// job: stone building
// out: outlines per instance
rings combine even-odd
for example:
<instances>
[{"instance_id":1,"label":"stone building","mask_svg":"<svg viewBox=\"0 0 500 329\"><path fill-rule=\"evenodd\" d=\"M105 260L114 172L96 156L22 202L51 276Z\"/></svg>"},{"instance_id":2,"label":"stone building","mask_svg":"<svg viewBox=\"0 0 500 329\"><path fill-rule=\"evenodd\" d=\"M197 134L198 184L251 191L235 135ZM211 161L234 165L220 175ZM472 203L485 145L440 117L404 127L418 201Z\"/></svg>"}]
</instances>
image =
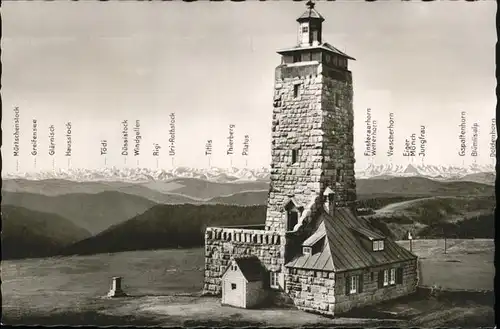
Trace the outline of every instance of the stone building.
<instances>
[{"instance_id":1,"label":"stone building","mask_svg":"<svg viewBox=\"0 0 500 329\"><path fill-rule=\"evenodd\" d=\"M271 182L268 198L265 225L252 227L206 228L206 258L204 292L218 296L221 292L221 276L231 264L234 257L257 257L267 272L267 287L273 296L287 297L300 309L332 315L358 307L405 295L415 291L417 283L417 257L371 227L356 211L356 188L354 172L353 121L353 93L352 76L347 63L354 59L321 39L324 19L315 9L313 3L309 0L306 11L298 18L298 41L296 46L278 51L283 61L276 69L275 78L274 107L272 121L272 145Z\"/></svg>"}]
</instances>

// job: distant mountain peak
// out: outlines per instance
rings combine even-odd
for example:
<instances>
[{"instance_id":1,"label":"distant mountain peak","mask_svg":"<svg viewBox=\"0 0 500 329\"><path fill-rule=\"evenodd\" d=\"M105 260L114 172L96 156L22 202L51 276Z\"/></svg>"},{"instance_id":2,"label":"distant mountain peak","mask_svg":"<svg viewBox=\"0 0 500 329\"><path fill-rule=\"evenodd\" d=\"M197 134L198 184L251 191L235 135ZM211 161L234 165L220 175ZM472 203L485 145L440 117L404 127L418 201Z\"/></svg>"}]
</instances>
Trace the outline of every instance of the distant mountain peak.
<instances>
[{"instance_id":1,"label":"distant mountain peak","mask_svg":"<svg viewBox=\"0 0 500 329\"><path fill-rule=\"evenodd\" d=\"M412 173L419 174L419 172L417 168L411 164L409 164L404 171L404 173L408 174Z\"/></svg>"},{"instance_id":2,"label":"distant mountain peak","mask_svg":"<svg viewBox=\"0 0 500 329\"><path fill-rule=\"evenodd\" d=\"M178 178L193 178L222 183L233 182L235 183L249 181L268 181L270 173L268 168L255 169L243 168L216 168L218 167L206 168L174 167L170 169L124 168L110 167L106 168L95 169L77 168L64 170L62 169L47 171L20 173L3 173L3 179L21 179L36 180L59 179L74 181L114 181L137 182L160 181L166 181Z\"/></svg>"},{"instance_id":3,"label":"distant mountain peak","mask_svg":"<svg viewBox=\"0 0 500 329\"><path fill-rule=\"evenodd\" d=\"M221 183L236 183L256 181L270 181L270 168L220 168L216 167L206 168L194 168L182 166L169 169L127 168L118 168L114 167L95 169L76 168L67 170L59 169L41 172L19 173L3 173L3 179L20 179L37 180L60 179L75 181L113 181L136 182L166 181L178 178L192 178ZM357 179L385 176L418 176L436 179L460 179L471 174L488 173L495 173L494 165L487 165L473 164L465 167L423 164L411 164L405 165L388 163L390 164L369 164L365 169L359 168L355 171Z\"/></svg>"},{"instance_id":4,"label":"distant mountain peak","mask_svg":"<svg viewBox=\"0 0 500 329\"><path fill-rule=\"evenodd\" d=\"M364 169L360 168L356 169L356 178L368 178L384 176L384 177L405 176L416 176L425 177L433 179L441 179L445 180L454 179L460 179L469 175L483 173L494 173L495 169L493 165L485 165L473 164L469 166L465 166L461 167L457 166L450 166L426 164L410 164L406 165L396 164L382 164L380 165L370 164Z\"/></svg>"}]
</instances>

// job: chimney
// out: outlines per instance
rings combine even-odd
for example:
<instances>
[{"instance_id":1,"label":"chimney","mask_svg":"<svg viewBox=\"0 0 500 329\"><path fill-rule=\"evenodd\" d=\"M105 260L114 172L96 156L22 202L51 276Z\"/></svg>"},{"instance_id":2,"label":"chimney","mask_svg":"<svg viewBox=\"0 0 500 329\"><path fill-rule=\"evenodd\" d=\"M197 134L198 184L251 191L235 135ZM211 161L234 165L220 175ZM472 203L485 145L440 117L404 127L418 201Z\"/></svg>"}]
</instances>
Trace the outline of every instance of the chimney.
<instances>
[{"instance_id":1,"label":"chimney","mask_svg":"<svg viewBox=\"0 0 500 329\"><path fill-rule=\"evenodd\" d=\"M327 187L323 193L324 204L324 208L327 213L332 216L334 215L335 209L335 192L329 187Z\"/></svg>"}]
</instances>

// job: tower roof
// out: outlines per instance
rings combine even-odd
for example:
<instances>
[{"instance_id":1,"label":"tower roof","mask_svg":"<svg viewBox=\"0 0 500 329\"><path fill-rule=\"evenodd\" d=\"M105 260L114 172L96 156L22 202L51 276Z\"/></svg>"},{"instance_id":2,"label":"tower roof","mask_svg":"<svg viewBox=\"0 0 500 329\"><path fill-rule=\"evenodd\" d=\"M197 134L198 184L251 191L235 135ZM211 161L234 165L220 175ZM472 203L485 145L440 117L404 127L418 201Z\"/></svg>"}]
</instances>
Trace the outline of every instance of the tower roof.
<instances>
[{"instance_id":1,"label":"tower roof","mask_svg":"<svg viewBox=\"0 0 500 329\"><path fill-rule=\"evenodd\" d=\"M322 21L326 20L314 9L315 4L310 0L306 3L307 9L297 20L299 22L308 20L313 19L317 19L321 21Z\"/></svg>"},{"instance_id":2,"label":"tower roof","mask_svg":"<svg viewBox=\"0 0 500 329\"><path fill-rule=\"evenodd\" d=\"M340 56L346 58L350 60L354 60L356 59L346 54L330 44L326 42L316 46L308 46L310 47L297 46L289 48L279 50L277 54L285 55L291 53L293 53L299 50L306 50L321 49L326 51Z\"/></svg>"},{"instance_id":3,"label":"tower roof","mask_svg":"<svg viewBox=\"0 0 500 329\"><path fill-rule=\"evenodd\" d=\"M300 254L284 266L288 267L313 270L333 271L340 272L354 270L369 267L374 267L403 261L417 259L415 255L389 238L385 238L385 246L383 251L372 252L365 247L359 237L359 233L373 237L375 239L384 237L373 231L369 222L357 216L349 208L339 207L333 216L323 212L319 215L320 224L315 232L302 244L305 245L318 240L324 236L326 237L324 248L315 254L311 255Z\"/></svg>"}]
</instances>

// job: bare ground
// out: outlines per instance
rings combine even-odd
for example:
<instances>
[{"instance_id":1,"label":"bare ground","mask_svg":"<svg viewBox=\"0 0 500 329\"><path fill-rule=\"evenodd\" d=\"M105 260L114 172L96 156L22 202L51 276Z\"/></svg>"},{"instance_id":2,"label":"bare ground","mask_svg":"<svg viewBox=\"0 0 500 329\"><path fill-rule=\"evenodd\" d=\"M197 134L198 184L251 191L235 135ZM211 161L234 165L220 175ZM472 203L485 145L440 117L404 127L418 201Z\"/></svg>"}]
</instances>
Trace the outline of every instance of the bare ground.
<instances>
[{"instance_id":1,"label":"bare ground","mask_svg":"<svg viewBox=\"0 0 500 329\"><path fill-rule=\"evenodd\" d=\"M6 324L75 325L87 325L104 326L110 325L167 326L274 326L297 327L308 326L379 327L492 327L494 322L493 300L480 300L468 293L449 296L439 296L417 295L384 303L333 319L292 309L278 309L244 310L220 305L219 298L199 297L203 275L203 249L187 250L159 250L97 255L9 261L2 262L2 322ZM445 255L443 240L414 241L413 250L421 259L421 285L449 289L457 288L468 290L493 290L493 240L450 240ZM103 298L109 288L110 277L115 275L123 276L125 290L131 297L116 299Z\"/></svg>"},{"instance_id":2,"label":"bare ground","mask_svg":"<svg viewBox=\"0 0 500 329\"><path fill-rule=\"evenodd\" d=\"M17 317L10 314L4 317L3 322L7 324L80 325L86 324L99 325L194 326L234 326L238 327L249 326L309 327L314 326L371 327L405 327L409 326L428 327L445 327L456 326L473 328L478 327L492 327L494 322L494 313L492 305L484 301L475 301L465 297L453 300L442 298L416 295L359 310L355 312L334 318L330 318L293 309L283 309L275 308L248 310L222 306L219 299L214 297L184 296L156 296L130 297L112 300L104 298L96 299L94 304L89 303L85 311L67 311L48 314L34 314L28 317Z\"/></svg>"}]
</instances>

